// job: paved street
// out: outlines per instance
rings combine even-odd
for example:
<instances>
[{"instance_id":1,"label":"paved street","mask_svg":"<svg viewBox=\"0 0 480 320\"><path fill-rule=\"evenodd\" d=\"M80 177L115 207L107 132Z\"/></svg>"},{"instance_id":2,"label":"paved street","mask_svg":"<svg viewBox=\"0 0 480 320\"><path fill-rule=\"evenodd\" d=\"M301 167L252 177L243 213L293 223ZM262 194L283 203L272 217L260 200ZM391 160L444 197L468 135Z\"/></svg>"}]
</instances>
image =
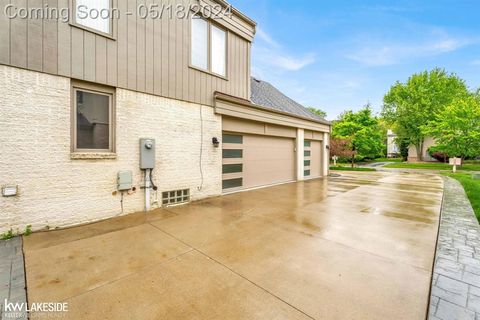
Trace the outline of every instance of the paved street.
<instances>
[{"instance_id":1,"label":"paved street","mask_svg":"<svg viewBox=\"0 0 480 320\"><path fill-rule=\"evenodd\" d=\"M66 319L358 319L425 319L427 310L443 185L442 179L434 175L413 173L355 172L336 177L283 185L204 200L189 205L158 210L147 215L137 214L76 228L33 235L24 239L29 302L64 301L70 303Z\"/></svg>"}]
</instances>

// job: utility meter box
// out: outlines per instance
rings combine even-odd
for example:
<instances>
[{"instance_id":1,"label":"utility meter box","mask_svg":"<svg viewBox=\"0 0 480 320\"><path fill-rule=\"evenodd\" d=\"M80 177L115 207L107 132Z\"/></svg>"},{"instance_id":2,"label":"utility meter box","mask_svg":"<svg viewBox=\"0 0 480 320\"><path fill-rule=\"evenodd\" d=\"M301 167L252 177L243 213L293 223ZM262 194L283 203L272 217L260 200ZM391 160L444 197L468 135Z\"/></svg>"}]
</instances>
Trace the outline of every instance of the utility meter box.
<instances>
[{"instance_id":1,"label":"utility meter box","mask_svg":"<svg viewBox=\"0 0 480 320\"><path fill-rule=\"evenodd\" d=\"M132 172L130 171L121 171L123 172L118 172L117 179L117 189L120 191L126 191L132 189Z\"/></svg>"},{"instance_id":2,"label":"utility meter box","mask_svg":"<svg viewBox=\"0 0 480 320\"><path fill-rule=\"evenodd\" d=\"M154 169L155 165L155 139L141 138L140 141L140 169L144 170L149 169Z\"/></svg>"}]
</instances>

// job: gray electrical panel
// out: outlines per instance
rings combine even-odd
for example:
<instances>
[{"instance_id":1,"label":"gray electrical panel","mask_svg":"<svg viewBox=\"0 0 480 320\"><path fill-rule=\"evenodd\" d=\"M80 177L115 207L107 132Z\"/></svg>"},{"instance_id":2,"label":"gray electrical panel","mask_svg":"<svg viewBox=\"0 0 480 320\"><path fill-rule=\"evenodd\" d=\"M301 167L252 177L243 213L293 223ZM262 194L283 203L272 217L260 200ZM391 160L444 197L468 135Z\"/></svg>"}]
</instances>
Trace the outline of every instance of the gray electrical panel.
<instances>
[{"instance_id":1,"label":"gray electrical panel","mask_svg":"<svg viewBox=\"0 0 480 320\"><path fill-rule=\"evenodd\" d=\"M132 172L130 171L121 171L123 172L118 172L117 179L117 189L120 191L124 191L132 189Z\"/></svg>"},{"instance_id":2,"label":"gray electrical panel","mask_svg":"<svg viewBox=\"0 0 480 320\"><path fill-rule=\"evenodd\" d=\"M155 139L141 138L140 141L140 169L144 170L147 169L154 169L155 165Z\"/></svg>"}]
</instances>

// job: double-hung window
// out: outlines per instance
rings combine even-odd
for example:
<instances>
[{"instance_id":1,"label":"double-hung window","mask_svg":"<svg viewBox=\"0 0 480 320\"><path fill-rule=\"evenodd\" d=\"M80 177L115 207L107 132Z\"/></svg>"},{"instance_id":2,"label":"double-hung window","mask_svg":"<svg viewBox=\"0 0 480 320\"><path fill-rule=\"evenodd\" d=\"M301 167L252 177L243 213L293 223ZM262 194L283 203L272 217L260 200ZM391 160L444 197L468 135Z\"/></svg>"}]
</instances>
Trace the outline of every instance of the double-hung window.
<instances>
[{"instance_id":1,"label":"double-hung window","mask_svg":"<svg viewBox=\"0 0 480 320\"><path fill-rule=\"evenodd\" d=\"M193 16L191 23L191 66L225 77L227 74L227 35L225 30L197 16Z\"/></svg>"},{"instance_id":2,"label":"double-hung window","mask_svg":"<svg viewBox=\"0 0 480 320\"><path fill-rule=\"evenodd\" d=\"M112 13L112 0L74 0L73 2L75 6L75 23L83 27L106 34L111 35L112 33L111 17Z\"/></svg>"},{"instance_id":3,"label":"double-hung window","mask_svg":"<svg viewBox=\"0 0 480 320\"><path fill-rule=\"evenodd\" d=\"M114 152L113 125L113 114L114 110L113 105L113 92L104 91L96 91L79 87L73 87L73 116L74 120L73 127L73 148L75 152Z\"/></svg>"}]
</instances>

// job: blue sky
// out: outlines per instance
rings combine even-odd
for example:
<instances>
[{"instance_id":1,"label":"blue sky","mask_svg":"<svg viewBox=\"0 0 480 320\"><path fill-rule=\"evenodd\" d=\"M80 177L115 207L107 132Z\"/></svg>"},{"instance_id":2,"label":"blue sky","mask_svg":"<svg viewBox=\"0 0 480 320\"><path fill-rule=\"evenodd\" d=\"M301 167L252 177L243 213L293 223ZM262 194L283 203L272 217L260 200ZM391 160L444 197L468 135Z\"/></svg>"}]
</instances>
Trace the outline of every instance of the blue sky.
<instances>
[{"instance_id":1,"label":"blue sky","mask_svg":"<svg viewBox=\"0 0 480 320\"><path fill-rule=\"evenodd\" d=\"M413 73L438 67L457 73L472 89L480 86L480 0L392 1L368 0L359 1L333 0L306 1L278 0L230 0L232 4L258 23L257 33L253 47L252 72L254 76L270 82L290 97L307 106L314 106L328 111L328 119L335 119L343 110L360 108L369 101L377 112L381 107L383 96L396 80L405 81Z\"/></svg>"}]
</instances>

